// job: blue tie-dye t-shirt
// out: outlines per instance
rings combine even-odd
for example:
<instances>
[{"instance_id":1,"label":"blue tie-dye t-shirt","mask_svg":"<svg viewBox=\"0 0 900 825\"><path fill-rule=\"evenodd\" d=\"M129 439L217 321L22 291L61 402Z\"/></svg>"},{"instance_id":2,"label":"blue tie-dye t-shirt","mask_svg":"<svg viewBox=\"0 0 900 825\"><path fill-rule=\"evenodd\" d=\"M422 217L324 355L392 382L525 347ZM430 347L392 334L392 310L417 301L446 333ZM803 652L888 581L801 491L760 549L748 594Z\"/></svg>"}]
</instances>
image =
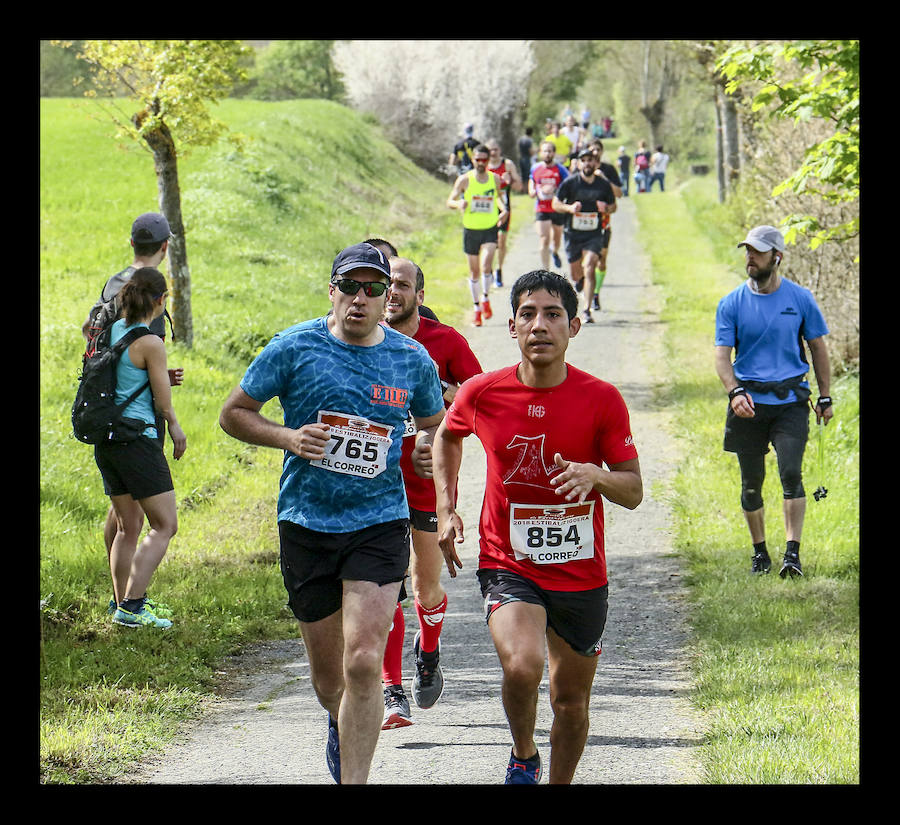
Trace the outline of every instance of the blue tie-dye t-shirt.
<instances>
[{"instance_id":1,"label":"blue tie-dye t-shirt","mask_svg":"<svg viewBox=\"0 0 900 825\"><path fill-rule=\"evenodd\" d=\"M407 411L420 418L431 417L444 409L441 386L434 363L421 343L384 326L384 341L372 347L350 345L338 339L327 328L327 316L295 325L275 335L250 365L240 385L246 394L262 404L277 396L284 411L284 425L293 429L321 421L332 426L325 459L313 462L285 451L278 503L278 517L320 532L341 533L409 516L399 461Z\"/></svg>"}]
</instances>

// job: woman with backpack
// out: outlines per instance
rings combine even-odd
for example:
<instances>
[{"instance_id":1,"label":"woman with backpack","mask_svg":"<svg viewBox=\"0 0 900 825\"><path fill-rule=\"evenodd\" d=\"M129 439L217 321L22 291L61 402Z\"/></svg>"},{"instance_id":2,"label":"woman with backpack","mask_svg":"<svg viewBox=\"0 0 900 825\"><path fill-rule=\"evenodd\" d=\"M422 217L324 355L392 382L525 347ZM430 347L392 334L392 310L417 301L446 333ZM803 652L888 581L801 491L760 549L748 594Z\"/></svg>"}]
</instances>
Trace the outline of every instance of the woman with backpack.
<instances>
[{"instance_id":1,"label":"woman with backpack","mask_svg":"<svg viewBox=\"0 0 900 825\"><path fill-rule=\"evenodd\" d=\"M637 193L647 192L650 176L650 163L651 153L648 148L645 140L640 140L638 146L638 150L635 155L635 182L637 186Z\"/></svg>"},{"instance_id":2,"label":"woman with backpack","mask_svg":"<svg viewBox=\"0 0 900 825\"><path fill-rule=\"evenodd\" d=\"M164 342L157 335L145 334L129 345L116 365L116 402L122 403L143 384L149 383L125 409L124 418L145 422L146 426L136 438L125 442L107 441L95 445L95 458L116 517L117 530L108 556L115 594L114 623L130 627L146 626L166 628L171 626L168 609L147 598L147 587L177 529L176 499L171 475L163 450L166 425L174 444L173 456L176 461L185 453L186 439L174 411ZM111 346L133 328L148 325L165 312L168 287L164 276L154 267L144 267L137 270L119 292L123 316L112 325L110 340ZM145 513L151 527L138 546Z\"/></svg>"}]
</instances>

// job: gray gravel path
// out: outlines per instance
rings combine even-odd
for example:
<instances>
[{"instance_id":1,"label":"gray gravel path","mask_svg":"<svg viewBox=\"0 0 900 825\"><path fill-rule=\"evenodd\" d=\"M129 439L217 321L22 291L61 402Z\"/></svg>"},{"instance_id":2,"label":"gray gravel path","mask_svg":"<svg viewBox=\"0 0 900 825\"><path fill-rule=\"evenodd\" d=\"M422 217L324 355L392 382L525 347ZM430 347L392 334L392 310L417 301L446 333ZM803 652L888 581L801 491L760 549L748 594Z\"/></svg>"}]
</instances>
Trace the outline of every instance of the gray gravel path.
<instances>
[{"instance_id":1,"label":"gray gravel path","mask_svg":"<svg viewBox=\"0 0 900 825\"><path fill-rule=\"evenodd\" d=\"M666 501L667 481L678 457L667 433L666 412L653 407L653 385L662 376L661 335L657 296L638 243L633 203L625 197L615 215L607 278L601 294L603 310L569 345L568 362L615 384L628 402L644 480L644 500L634 512L606 503L610 610L591 701L591 725L586 748L574 780L580 784L687 784L703 781L698 759L703 725L687 700L688 614L678 561L671 556L670 513ZM442 577L449 601L442 638L442 662L446 685L442 700L427 712L413 706L413 726L381 733L370 774L370 784L502 784L511 741L500 700L500 668L484 621L477 581L477 525L484 480L484 454L476 439L468 438L465 447L460 484L460 510L468 531L460 552L465 567L457 578ZM176 742L126 781L142 784L333 784L324 759L326 716L314 697L301 641L259 644L224 665L226 687L200 719L184 727ZM486 370L516 362L519 350L507 331L509 286L493 291L494 316L483 328L463 330ZM505 283L540 265L532 218L521 208L513 213L514 235L504 268ZM540 695L536 739L547 766L551 719L546 672ZM408 610L404 681L410 695L415 614ZM460 279L460 301L468 293Z\"/></svg>"}]
</instances>

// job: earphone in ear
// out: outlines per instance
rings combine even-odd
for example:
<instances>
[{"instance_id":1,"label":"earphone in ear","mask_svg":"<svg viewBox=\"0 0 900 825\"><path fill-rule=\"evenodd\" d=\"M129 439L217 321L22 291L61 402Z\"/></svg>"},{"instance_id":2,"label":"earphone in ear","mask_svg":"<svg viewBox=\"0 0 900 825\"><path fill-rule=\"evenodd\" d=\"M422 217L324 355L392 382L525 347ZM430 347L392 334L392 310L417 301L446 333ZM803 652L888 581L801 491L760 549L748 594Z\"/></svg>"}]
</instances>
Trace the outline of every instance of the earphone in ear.
<instances>
[{"instance_id":1,"label":"earphone in ear","mask_svg":"<svg viewBox=\"0 0 900 825\"><path fill-rule=\"evenodd\" d=\"M781 256L777 255L776 254L774 262L774 265L777 266L779 265L781 260Z\"/></svg>"}]
</instances>

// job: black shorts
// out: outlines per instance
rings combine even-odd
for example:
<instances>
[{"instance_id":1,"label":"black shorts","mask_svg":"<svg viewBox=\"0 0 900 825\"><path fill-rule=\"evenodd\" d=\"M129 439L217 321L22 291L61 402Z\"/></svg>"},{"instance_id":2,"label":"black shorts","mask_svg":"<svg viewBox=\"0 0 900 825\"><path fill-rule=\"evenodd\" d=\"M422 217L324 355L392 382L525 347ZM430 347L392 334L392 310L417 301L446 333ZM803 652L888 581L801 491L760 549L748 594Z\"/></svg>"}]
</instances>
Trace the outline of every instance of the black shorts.
<instances>
[{"instance_id":1,"label":"black shorts","mask_svg":"<svg viewBox=\"0 0 900 825\"><path fill-rule=\"evenodd\" d=\"M436 512L422 511L409 507L410 517L410 526L420 531L436 533L438 522Z\"/></svg>"},{"instance_id":2,"label":"black shorts","mask_svg":"<svg viewBox=\"0 0 900 825\"><path fill-rule=\"evenodd\" d=\"M547 617L547 624L580 655L591 657L600 655L602 634L605 627L608 607L608 585L585 591L554 591L544 590L530 580L510 571L491 569L478 569L477 574L485 601L485 618L488 623L493 612L500 607L511 602L520 601L544 607Z\"/></svg>"},{"instance_id":3,"label":"black shorts","mask_svg":"<svg viewBox=\"0 0 900 825\"><path fill-rule=\"evenodd\" d=\"M370 581L380 586L393 582L401 582L406 574L409 562L409 523L407 519L398 519L347 533L325 533L311 530L288 521L278 522L280 541L280 562L283 579L289 598L288 603L296 618L304 623L318 621L335 613L342 606L343 580Z\"/></svg>"},{"instance_id":4,"label":"black shorts","mask_svg":"<svg viewBox=\"0 0 900 825\"><path fill-rule=\"evenodd\" d=\"M726 415L724 439L724 450L730 452L763 455L768 454L770 442L778 449L778 441L783 438L787 443L799 441L804 446L808 438L810 408L806 402L795 402L784 404L755 404L755 417L745 418L736 415L729 404Z\"/></svg>"},{"instance_id":5,"label":"black shorts","mask_svg":"<svg viewBox=\"0 0 900 825\"><path fill-rule=\"evenodd\" d=\"M106 443L95 445L95 461L101 473L106 495L115 496L130 494L136 501L170 491L174 489L171 473L162 448L163 440L140 436L133 441L126 443Z\"/></svg>"},{"instance_id":6,"label":"black shorts","mask_svg":"<svg viewBox=\"0 0 900 825\"><path fill-rule=\"evenodd\" d=\"M463 230L463 244L464 252L468 255L478 255L482 245L489 244L498 242L498 229L496 226L489 229L480 230L465 228Z\"/></svg>"},{"instance_id":7,"label":"black shorts","mask_svg":"<svg viewBox=\"0 0 900 825\"><path fill-rule=\"evenodd\" d=\"M546 212L535 212L535 221L551 221L552 225L565 226L567 217L566 213Z\"/></svg>"},{"instance_id":8,"label":"black shorts","mask_svg":"<svg viewBox=\"0 0 900 825\"><path fill-rule=\"evenodd\" d=\"M595 234L569 231L565 232L565 245L568 263L580 261L585 251L592 251L599 255L608 246L609 238L608 230L601 230ZM581 234L588 237L581 238Z\"/></svg>"}]
</instances>

